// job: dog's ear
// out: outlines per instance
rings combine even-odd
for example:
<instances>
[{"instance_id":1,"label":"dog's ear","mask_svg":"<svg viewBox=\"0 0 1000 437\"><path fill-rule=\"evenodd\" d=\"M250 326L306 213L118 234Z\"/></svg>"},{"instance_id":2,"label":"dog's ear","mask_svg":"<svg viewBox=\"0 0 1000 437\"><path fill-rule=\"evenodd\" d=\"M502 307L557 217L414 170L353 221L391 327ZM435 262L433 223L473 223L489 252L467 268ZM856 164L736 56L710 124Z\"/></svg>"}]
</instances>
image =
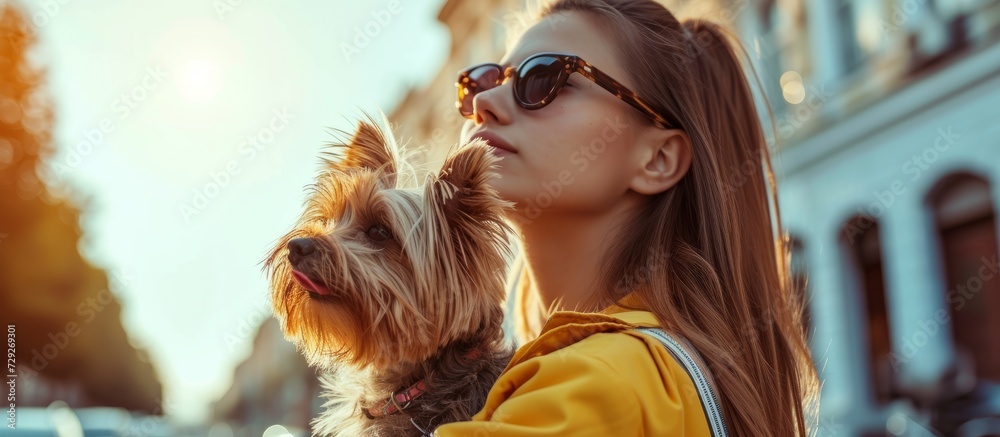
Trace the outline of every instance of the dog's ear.
<instances>
[{"instance_id":1,"label":"dog's ear","mask_svg":"<svg viewBox=\"0 0 1000 437\"><path fill-rule=\"evenodd\" d=\"M382 172L387 186L394 186L397 161L397 152L395 148L394 140L373 121L359 121L357 128L350 141L346 144L333 144L345 150L328 154L333 157L324 159L328 169L337 172L346 172L352 169L365 169Z\"/></svg>"},{"instance_id":2,"label":"dog's ear","mask_svg":"<svg viewBox=\"0 0 1000 437\"><path fill-rule=\"evenodd\" d=\"M490 220L500 220L503 208L512 207L512 203L503 200L490 184L491 180L498 177L497 170L500 158L491 152L492 147L481 140L476 140L464 146L457 152L447 158L433 185L435 201L442 205L446 214L459 213L463 216L468 216Z\"/></svg>"}]
</instances>

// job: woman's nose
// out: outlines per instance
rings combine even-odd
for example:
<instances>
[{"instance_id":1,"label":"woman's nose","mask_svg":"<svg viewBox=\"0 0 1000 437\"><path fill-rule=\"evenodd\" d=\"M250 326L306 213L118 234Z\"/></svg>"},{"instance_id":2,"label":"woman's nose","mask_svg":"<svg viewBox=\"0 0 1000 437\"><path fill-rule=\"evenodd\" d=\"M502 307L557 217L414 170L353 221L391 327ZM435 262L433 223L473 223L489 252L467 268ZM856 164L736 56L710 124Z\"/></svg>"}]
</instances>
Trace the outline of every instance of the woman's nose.
<instances>
[{"instance_id":1,"label":"woman's nose","mask_svg":"<svg viewBox=\"0 0 1000 437\"><path fill-rule=\"evenodd\" d=\"M513 110L513 100L511 87L513 81L509 81L496 87L479 93L473 97L473 120L477 125L488 124L486 123L504 125L510 123Z\"/></svg>"}]
</instances>

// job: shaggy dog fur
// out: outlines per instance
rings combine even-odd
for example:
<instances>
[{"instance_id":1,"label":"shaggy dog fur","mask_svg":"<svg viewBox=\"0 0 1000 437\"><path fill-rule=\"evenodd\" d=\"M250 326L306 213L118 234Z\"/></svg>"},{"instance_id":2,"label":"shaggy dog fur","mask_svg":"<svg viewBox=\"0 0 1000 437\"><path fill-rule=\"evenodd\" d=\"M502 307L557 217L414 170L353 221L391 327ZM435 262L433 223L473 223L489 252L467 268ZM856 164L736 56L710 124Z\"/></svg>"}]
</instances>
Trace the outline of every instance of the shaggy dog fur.
<instances>
[{"instance_id":1,"label":"shaggy dog fur","mask_svg":"<svg viewBox=\"0 0 1000 437\"><path fill-rule=\"evenodd\" d=\"M348 144L335 144L323 161L323 172L312 188L305 211L293 229L278 242L266 260L274 312L286 337L296 343L311 365L322 371L327 400L324 413L314 421L314 431L319 435L380 436L419 435L445 423L470 419L484 405L487 393L513 353L501 330L508 234L511 230L501 217L510 206L488 184L500 160L483 141L470 142L448 158L440 172L426 175L421 184L392 137L370 118L360 124ZM393 392L408 387L422 379L428 389L402 412L369 418L365 409L383 407Z\"/></svg>"}]
</instances>

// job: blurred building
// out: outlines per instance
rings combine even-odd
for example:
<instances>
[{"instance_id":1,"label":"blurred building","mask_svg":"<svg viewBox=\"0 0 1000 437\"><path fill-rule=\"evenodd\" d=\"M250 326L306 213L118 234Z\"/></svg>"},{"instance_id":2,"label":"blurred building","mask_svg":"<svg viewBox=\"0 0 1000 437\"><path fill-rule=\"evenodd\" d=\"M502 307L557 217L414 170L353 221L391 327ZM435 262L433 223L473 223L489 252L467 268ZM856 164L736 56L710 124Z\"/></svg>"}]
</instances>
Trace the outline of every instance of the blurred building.
<instances>
[{"instance_id":1,"label":"blurred building","mask_svg":"<svg viewBox=\"0 0 1000 437\"><path fill-rule=\"evenodd\" d=\"M310 422L321 413L322 402L319 382L316 372L308 366L305 360L292 343L284 338L276 318L268 318L260 326L254 338L251 355L236 368L232 385L229 389L214 405L214 421L232 430L234 437L258 437L271 426L280 425L294 435L309 436L311 432Z\"/></svg>"},{"instance_id":2,"label":"blurred building","mask_svg":"<svg viewBox=\"0 0 1000 437\"><path fill-rule=\"evenodd\" d=\"M495 0L465 1L447 0L444 4L437 17L449 30L452 43L446 60L436 75L423 87L410 89L389 115L394 127L394 133L400 138L408 141L408 146L421 148L425 151L423 158L430 168L439 168L444 161L448 145L456 143L464 120L455 108L455 79L459 70L473 64L499 60L503 55L508 34L508 25L515 22L512 12L524 7L525 0Z\"/></svg>"},{"instance_id":3,"label":"blurred building","mask_svg":"<svg viewBox=\"0 0 1000 437\"><path fill-rule=\"evenodd\" d=\"M828 434L847 431L852 435L879 435L904 428L900 413L952 435L975 435L983 420L958 429L961 423L980 415L1000 415L1000 288L996 212L1000 174L1000 125L996 113L1000 94L1000 1L913 0L843 1L783 0L750 2L741 6L735 22L757 65L778 124L770 136L779 147L778 174L783 218L797 249L798 267L808 278L814 352L824 380L822 409ZM991 419L992 435L1000 435L997 419Z\"/></svg>"},{"instance_id":4,"label":"blurred building","mask_svg":"<svg viewBox=\"0 0 1000 437\"><path fill-rule=\"evenodd\" d=\"M947 435L999 435L1000 390L1000 279L996 213L1000 189L1000 0L723 0L712 17L737 29L765 92L759 98L762 118L771 106L776 124L767 128L776 159L782 216L793 242L793 269L806 281L811 338L818 368L824 381L819 435L921 435L931 425ZM433 160L443 160L444 148L457 141L463 119L456 113L452 91L457 70L474 63L495 61L503 57L506 14L525 3L517 0L478 2L448 0L437 17L449 28L453 41L447 61L426 87L411 90L390 116L402 138L429 147Z\"/></svg>"}]
</instances>

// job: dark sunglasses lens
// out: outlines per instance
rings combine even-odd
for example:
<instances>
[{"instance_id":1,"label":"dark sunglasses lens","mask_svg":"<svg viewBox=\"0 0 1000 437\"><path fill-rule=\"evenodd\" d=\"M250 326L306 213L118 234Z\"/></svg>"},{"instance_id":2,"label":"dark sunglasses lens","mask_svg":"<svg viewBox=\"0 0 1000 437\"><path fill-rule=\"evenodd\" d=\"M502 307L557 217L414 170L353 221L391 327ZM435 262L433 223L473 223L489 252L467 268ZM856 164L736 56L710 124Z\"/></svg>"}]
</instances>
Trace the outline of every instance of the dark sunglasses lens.
<instances>
[{"instance_id":1,"label":"dark sunglasses lens","mask_svg":"<svg viewBox=\"0 0 1000 437\"><path fill-rule=\"evenodd\" d=\"M458 101L461 114L466 117L471 117L474 111L473 104L473 98L479 93L493 88L497 86L500 75L500 71L497 66L489 65L484 65L475 68L468 72L467 76L461 77L458 88Z\"/></svg>"},{"instance_id":2,"label":"dark sunglasses lens","mask_svg":"<svg viewBox=\"0 0 1000 437\"><path fill-rule=\"evenodd\" d=\"M540 56L529 60L519 68L515 91L518 98L523 104L536 105L542 103L548 97L556 92L562 75L565 74L564 63L555 57L547 56Z\"/></svg>"}]
</instances>

